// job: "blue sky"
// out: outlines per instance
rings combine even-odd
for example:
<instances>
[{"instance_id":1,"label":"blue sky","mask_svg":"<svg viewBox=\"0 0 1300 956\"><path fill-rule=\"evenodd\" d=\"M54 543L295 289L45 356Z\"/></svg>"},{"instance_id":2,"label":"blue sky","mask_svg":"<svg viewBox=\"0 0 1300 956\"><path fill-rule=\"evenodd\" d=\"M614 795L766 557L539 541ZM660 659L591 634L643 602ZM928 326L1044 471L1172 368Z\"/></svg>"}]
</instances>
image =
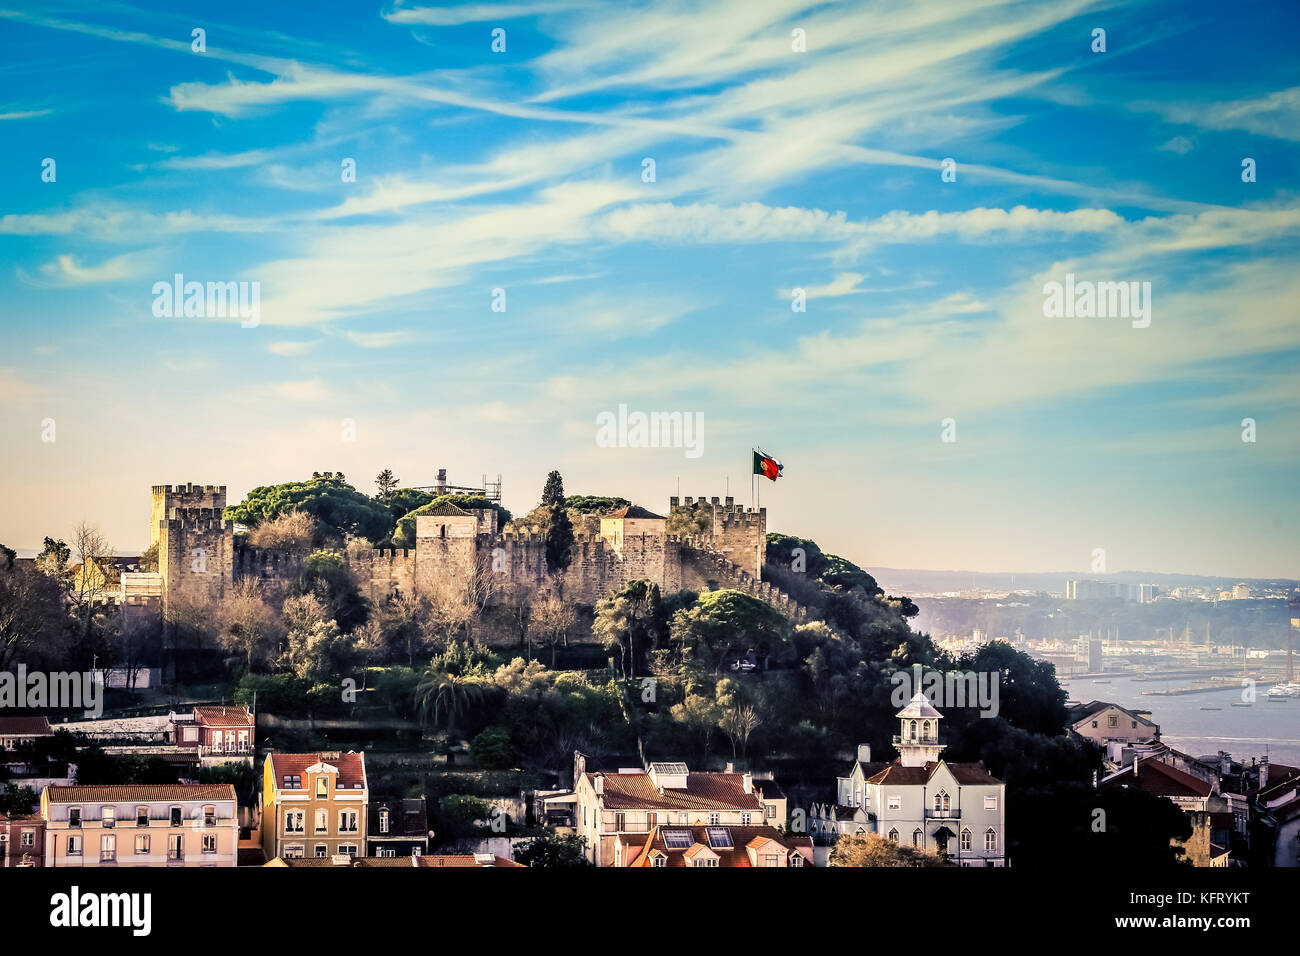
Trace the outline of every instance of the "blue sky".
<instances>
[{"instance_id":1,"label":"blue sky","mask_svg":"<svg viewBox=\"0 0 1300 956\"><path fill-rule=\"evenodd\" d=\"M749 496L749 447L758 443L786 462L786 478L762 490L771 528L806 535L866 566L1085 571L1101 547L1109 568L1299 577L1300 384L1298 149L1300 16L1290 4L995 2L538 3L422 5L223 4L217 13L193 5L45 4L37 11L0 10L0 289L0 542L27 548L87 517L124 552L147 544L148 485L189 481L228 484L233 501L254 486L339 469L365 490L383 466L420 485L446 466L454 483L503 472L507 505L521 512L535 502L548 469L561 468L570 493L620 494L663 511L670 493ZM1152 323L1043 316L1043 285L1069 273L1086 280L1151 282ZM705 452L598 447L595 417L616 408L702 413ZM189 280L259 282L260 320L155 317L153 285L180 272ZM807 311L791 311L791 289L806 290ZM1256 160L1257 182L1241 181L1244 157ZM1256 442L1242 442L1242 419L1256 420ZM942 159L957 161L955 183L940 177ZM940 441L945 418L956 420L956 442ZM506 311L491 311L494 288L506 290ZM55 182L42 181L43 159L55 159Z\"/></svg>"}]
</instances>

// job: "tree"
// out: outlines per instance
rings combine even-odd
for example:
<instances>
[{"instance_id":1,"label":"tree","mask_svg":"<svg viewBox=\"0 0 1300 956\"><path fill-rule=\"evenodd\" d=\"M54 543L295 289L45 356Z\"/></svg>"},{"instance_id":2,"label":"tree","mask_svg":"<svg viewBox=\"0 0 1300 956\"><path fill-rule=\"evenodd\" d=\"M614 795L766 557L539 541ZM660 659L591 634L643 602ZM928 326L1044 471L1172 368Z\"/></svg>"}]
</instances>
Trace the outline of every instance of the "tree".
<instances>
[{"instance_id":1,"label":"tree","mask_svg":"<svg viewBox=\"0 0 1300 956\"><path fill-rule=\"evenodd\" d=\"M248 536L248 543L255 548L270 550L280 550L294 552L304 552L309 550L318 536L318 522L309 512L296 510L283 512L261 523L251 530Z\"/></svg>"},{"instance_id":2,"label":"tree","mask_svg":"<svg viewBox=\"0 0 1300 956\"><path fill-rule=\"evenodd\" d=\"M385 468L376 477L375 481L379 491L378 497L385 498L393 492L398 486L399 480L390 469Z\"/></svg>"},{"instance_id":3,"label":"tree","mask_svg":"<svg viewBox=\"0 0 1300 956\"><path fill-rule=\"evenodd\" d=\"M65 574L68 563L71 557L71 549L61 540L55 540L46 535L44 539L43 548L36 558L36 565L42 572L57 577L61 577Z\"/></svg>"},{"instance_id":4,"label":"tree","mask_svg":"<svg viewBox=\"0 0 1300 956\"><path fill-rule=\"evenodd\" d=\"M626 679L636 678L639 663L654 647L660 597L659 586L645 580L636 580L629 583L616 593L598 603L592 630L606 648L620 651L620 671Z\"/></svg>"},{"instance_id":5,"label":"tree","mask_svg":"<svg viewBox=\"0 0 1300 956\"><path fill-rule=\"evenodd\" d=\"M575 537L572 523L567 511L562 504L552 504L550 512L550 522L545 535L545 557L548 571L553 574L560 572L567 568L571 562Z\"/></svg>"},{"instance_id":6,"label":"tree","mask_svg":"<svg viewBox=\"0 0 1300 956\"><path fill-rule=\"evenodd\" d=\"M702 668L711 668L716 675L739 656L751 650L764 663L773 658L784 661L792 656L793 646L790 640L791 625L784 616L765 602L736 590L722 590L702 593L691 607L678 612L672 621L672 637L680 645L683 658Z\"/></svg>"},{"instance_id":7,"label":"tree","mask_svg":"<svg viewBox=\"0 0 1300 956\"><path fill-rule=\"evenodd\" d=\"M551 646L551 668L555 668L556 648L563 641L567 647L567 635L569 630L576 622L576 612L571 605L554 594L534 603L533 624Z\"/></svg>"},{"instance_id":8,"label":"tree","mask_svg":"<svg viewBox=\"0 0 1300 956\"><path fill-rule=\"evenodd\" d=\"M515 860L525 866L537 868L587 867L595 865L586 858L586 838L579 834L560 834L553 830L547 830L533 839L521 844L515 848Z\"/></svg>"},{"instance_id":9,"label":"tree","mask_svg":"<svg viewBox=\"0 0 1300 956\"><path fill-rule=\"evenodd\" d=\"M833 867L938 867L944 865L938 855L907 846L874 834L855 834L840 837L830 854L829 865Z\"/></svg>"},{"instance_id":10,"label":"tree","mask_svg":"<svg viewBox=\"0 0 1300 956\"><path fill-rule=\"evenodd\" d=\"M417 595L401 592L389 598L381 609L379 622L386 646L400 650L405 655L408 667L412 667L416 652L423 649L425 641L425 623L429 617L429 606L427 601Z\"/></svg>"},{"instance_id":11,"label":"tree","mask_svg":"<svg viewBox=\"0 0 1300 956\"><path fill-rule=\"evenodd\" d=\"M427 589L425 602L426 614L424 624L432 639L444 647L449 646L471 622L474 614L466 589L461 582L440 578Z\"/></svg>"},{"instance_id":12,"label":"tree","mask_svg":"<svg viewBox=\"0 0 1300 956\"><path fill-rule=\"evenodd\" d=\"M481 495L458 493L451 493L439 496L402 515L396 522L396 526L392 533L392 542L394 547L405 548L415 547L415 537L418 517L429 512L445 502L467 511L475 509L491 509L497 512L497 527L503 527L513 519L511 513L497 503ZM405 494L405 489L398 494Z\"/></svg>"},{"instance_id":13,"label":"tree","mask_svg":"<svg viewBox=\"0 0 1300 956\"><path fill-rule=\"evenodd\" d=\"M330 615L344 632L349 632L365 621L369 613L370 603L360 592L359 583L341 554L333 551L318 550L311 553L304 562L300 577L290 588L291 595L312 593L318 596L326 606Z\"/></svg>"},{"instance_id":14,"label":"tree","mask_svg":"<svg viewBox=\"0 0 1300 956\"><path fill-rule=\"evenodd\" d=\"M747 704L739 704L724 712L719 726L731 741L734 759L737 755L737 743L740 747L739 756L744 757L747 752L747 746L750 734L762 724L762 720L755 708Z\"/></svg>"},{"instance_id":15,"label":"tree","mask_svg":"<svg viewBox=\"0 0 1300 956\"><path fill-rule=\"evenodd\" d=\"M541 497L541 504L548 506L559 505L563 506L565 502L562 477L558 470L552 470L547 477Z\"/></svg>"},{"instance_id":16,"label":"tree","mask_svg":"<svg viewBox=\"0 0 1300 956\"><path fill-rule=\"evenodd\" d=\"M436 723L441 719L445 719L449 743L455 739L457 725L473 704L479 703L483 696L483 683L479 678L452 674L430 665L416 689L416 704L423 724Z\"/></svg>"},{"instance_id":17,"label":"tree","mask_svg":"<svg viewBox=\"0 0 1300 956\"><path fill-rule=\"evenodd\" d=\"M64 609L62 588L58 579L28 566L16 563L12 568L0 570L0 671L6 671L16 662L42 652L48 653L53 660L58 655L66 634L68 621Z\"/></svg>"},{"instance_id":18,"label":"tree","mask_svg":"<svg viewBox=\"0 0 1300 956\"><path fill-rule=\"evenodd\" d=\"M252 490L243 502L227 507L224 513L225 519L242 524L252 529L283 514L296 511L306 512L316 518L318 523L318 544L343 542L350 536L365 538L372 542L382 541L390 535L393 524L392 517L386 505L363 494L346 482L341 474L325 473L305 481L258 487Z\"/></svg>"},{"instance_id":19,"label":"tree","mask_svg":"<svg viewBox=\"0 0 1300 956\"><path fill-rule=\"evenodd\" d=\"M95 525L83 521L74 526L72 551L79 565L73 581L72 597L75 613L80 623L80 633L83 643L88 636L96 604L102 600L107 592L118 587L120 580L113 558L113 550L106 539Z\"/></svg>"},{"instance_id":20,"label":"tree","mask_svg":"<svg viewBox=\"0 0 1300 956\"><path fill-rule=\"evenodd\" d=\"M158 542L155 542L140 555L138 563L141 572L154 573L158 572L159 566Z\"/></svg>"},{"instance_id":21,"label":"tree","mask_svg":"<svg viewBox=\"0 0 1300 956\"><path fill-rule=\"evenodd\" d=\"M505 769L514 765L514 750L508 728L498 725L494 725L486 728L471 740L470 752L474 761L478 766L489 769Z\"/></svg>"},{"instance_id":22,"label":"tree","mask_svg":"<svg viewBox=\"0 0 1300 956\"><path fill-rule=\"evenodd\" d=\"M251 671L255 657L263 655L271 638L277 630L277 622L273 612L263 599L259 583L255 579L248 578L239 580L222 600L218 610L220 625L218 639L226 648L244 656L245 669Z\"/></svg>"}]
</instances>

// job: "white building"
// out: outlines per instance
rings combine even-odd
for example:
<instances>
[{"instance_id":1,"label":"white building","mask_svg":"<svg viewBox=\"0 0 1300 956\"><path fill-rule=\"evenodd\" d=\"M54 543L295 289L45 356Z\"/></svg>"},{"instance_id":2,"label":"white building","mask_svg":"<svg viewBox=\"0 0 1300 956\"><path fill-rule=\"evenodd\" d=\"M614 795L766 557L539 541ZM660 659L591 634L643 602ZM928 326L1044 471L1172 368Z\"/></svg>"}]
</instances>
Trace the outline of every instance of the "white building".
<instances>
[{"instance_id":1,"label":"white building","mask_svg":"<svg viewBox=\"0 0 1300 956\"><path fill-rule=\"evenodd\" d=\"M868 747L863 746L849 776L837 778L837 802L841 808L835 828L840 835L867 832L945 856L952 863L963 866L1005 866L1005 785L978 763L947 762L940 757L944 746L939 735L940 714L923 694L918 692L899 714L900 734L893 739L900 756L890 764L870 764Z\"/></svg>"}]
</instances>

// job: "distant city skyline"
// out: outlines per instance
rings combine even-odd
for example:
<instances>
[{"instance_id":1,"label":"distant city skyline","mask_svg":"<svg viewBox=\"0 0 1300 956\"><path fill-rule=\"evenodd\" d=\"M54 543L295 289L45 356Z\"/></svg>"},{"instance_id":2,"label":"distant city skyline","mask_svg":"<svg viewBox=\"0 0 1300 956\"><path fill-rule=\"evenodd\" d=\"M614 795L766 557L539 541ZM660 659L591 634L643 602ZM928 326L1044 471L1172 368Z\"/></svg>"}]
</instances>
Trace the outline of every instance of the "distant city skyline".
<instances>
[{"instance_id":1,"label":"distant city skyline","mask_svg":"<svg viewBox=\"0 0 1300 956\"><path fill-rule=\"evenodd\" d=\"M153 11L68 1L0 13L5 86L0 102L0 543L27 549L91 520L122 553L146 546L151 484L224 483L234 503L252 488L339 470L366 493L383 467L410 484L431 484L439 466L459 485L502 472L507 508L527 511L556 467L569 493L620 495L661 514L676 493L750 499L750 449L759 446L785 463L784 477L761 490L770 530L806 537L864 567L1088 574L1098 548L1107 566L1241 578L1300 577L1300 321L1299 89L1293 76L1300 15L1284 5L1159 2L691 3L624 5L545 0L521 5L404 3L328 13L301 2ZM625 407L701 423L688 448L602 441L598 427ZM158 299L177 277L256 292L257 315L186 315L183 303ZM1091 306L1052 315L1045 288L1097 290ZM1103 283L1137 283L1142 299L1109 313Z\"/></svg>"}]
</instances>

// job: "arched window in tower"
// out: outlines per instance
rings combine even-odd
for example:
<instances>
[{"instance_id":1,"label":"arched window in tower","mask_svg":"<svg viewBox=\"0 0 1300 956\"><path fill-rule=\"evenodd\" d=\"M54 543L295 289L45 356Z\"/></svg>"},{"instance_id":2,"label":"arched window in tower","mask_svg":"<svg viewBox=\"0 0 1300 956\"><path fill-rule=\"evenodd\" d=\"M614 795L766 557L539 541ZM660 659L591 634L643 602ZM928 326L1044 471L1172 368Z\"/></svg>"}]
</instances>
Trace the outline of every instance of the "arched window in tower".
<instances>
[{"instance_id":1,"label":"arched window in tower","mask_svg":"<svg viewBox=\"0 0 1300 956\"><path fill-rule=\"evenodd\" d=\"M922 726L922 738L926 740L932 739L933 736L931 728L931 721L925 720Z\"/></svg>"},{"instance_id":2,"label":"arched window in tower","mask_svg":"<svg viewBox=\"0 0 1300 956\"><path fill-rule=\"evenodd\" d=\"M899 842L899 831L895 828L891 828L888 834L888 839L891 841L896 843Z\"/></svg>"},{"instance_id":3,"label":"arched window in tower","mask_svg":"<svg viewBox=\"0 0 1300 956\"><path fill-rule=\"evenodd\" d=\"M913 830L912 841L913 847L918 848L922 848L923 836L923 832L919 827Z\"/></svg>"},{"instance_id":4,"label":"arched window in tower","mask_svg":"<svg viewBox=\"0 0 1300 956\"><path fill-rule=\"evenodd\" d=\"M948 812L950 809L950 798L946 791L941 790L934 795L934 810L937 812Z\"/></svg>"},{"instance_id":5,"label":"arched window in tower","mask_svg":"<svg viewBox=\"0 0 1300 956\"><path fill-rule=\"evenodd\" d=\"M997 851L997 835L995 829L991 827L986 830L985 837L985 851Z\"/></svg>"},{"instance_id":6,"label":"arched window in tower","mask_svg":"<svg viewBox=\"0 0 1300 956\"><path fill-rule=\"evenodd\" d=\"M972 847L972 834L969 828L964 828L960 834L960 847L962 851L970 851Z\"/></svg>"},{"instance_id":7,"label":"arched window in tower","mask_svg":"<svg viewBox=\"0 0 1300 956\"><path fill-rule=\"evenodd\" d=\"M912 741L916 741L918 736L917 721L913 720L909 722L910 724L910 738Z\"/></svg>"}]
</instances>

